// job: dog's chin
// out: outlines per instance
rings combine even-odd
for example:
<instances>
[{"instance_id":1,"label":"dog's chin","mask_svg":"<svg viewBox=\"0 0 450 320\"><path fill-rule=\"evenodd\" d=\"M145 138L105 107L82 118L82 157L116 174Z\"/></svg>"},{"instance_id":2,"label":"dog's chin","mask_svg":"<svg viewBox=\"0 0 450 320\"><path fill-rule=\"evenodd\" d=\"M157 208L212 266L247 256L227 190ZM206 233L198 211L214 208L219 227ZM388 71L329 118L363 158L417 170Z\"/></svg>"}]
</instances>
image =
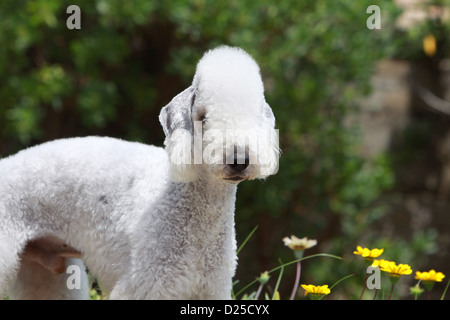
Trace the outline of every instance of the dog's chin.
<instances>
[{"instance_id":1,"label":"dog's chin","mask_svg":"<svg viewBox=\"0 0 450 320\"><path fill-rule=\"evenodd\" d=\"M230 166L225 166L221 172L221 176L222 180L228 183L233 184L237 184L245 180L252 180L255 178L254 175L254 169L256 169L252 166L250 166L246 169L241 171L232 170Z\"/></svg>"},{"instance_id":2,"label":"dog's chin","mask_svg":"<svg viewBox=\"0 0 450 320\"><path fill-rule=\"evenodd\" d=\"M221 178L226 182L232 184L237 184L245 180L246 180L250 179L246 176L238 175L234 175L236 176L228 176Z\"/></svg>"}]
</instances>

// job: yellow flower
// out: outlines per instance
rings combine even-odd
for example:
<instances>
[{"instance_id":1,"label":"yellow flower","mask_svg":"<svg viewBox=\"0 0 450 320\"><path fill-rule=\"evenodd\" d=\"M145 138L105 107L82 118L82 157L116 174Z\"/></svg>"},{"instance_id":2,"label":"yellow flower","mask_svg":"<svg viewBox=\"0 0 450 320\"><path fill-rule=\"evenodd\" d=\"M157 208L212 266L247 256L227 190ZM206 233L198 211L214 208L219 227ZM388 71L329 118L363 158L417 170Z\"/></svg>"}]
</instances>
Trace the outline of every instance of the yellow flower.
<instances>
[{"instance_id":1,"label":"yellow flower","mask_svg":"<svg viewBox=\"0 0 450 320\"><path fill-rule=\"evenodd\" d=\"M287 246L291 249L295 251L300 250L302 251L310 248L316 245L317 241L313 239L308 239L305 237L301 239L298 238L293 235L290 238L286 237L282 239L285 245Z\"/></svg>"},{"instance_id":2,"label":"yellow flower","mask_svg":"<svg viewBox=\"0 0 450 320\"><path fill-rule=\"evenodd\" d=\"M427 35L423 40L423 49L426 55L430 57L434 56L437 48L436 41L435 37L432 35Z\"/></svg>"},{"instance_id":3,"label":"yellow flower","mask_svg":"<svg viewBox=\"0 0 450 320\"><path fill-rule=\"evenodd\" d=\"M412 273L412 270L410 266L406 264L400 264L398 265L394 262L388 262L386 263L382 263L380 266L381 270L390 273L391 276L395 277L399 277L402 275L408 275Z\"/></svg>"},{"instance_id":4,"label":"yellow flower","mask_svg":"<svg viewBox=\"0 0 450 320\"><path fill-rule=\"evenodd\" d=\"M445 278L445 275L441 272L437 272L436 274L436 271L432 269L428 272L421 272L417 271L416 274L415 279L425 281L423 282L427 281L442 282L443 278Z\"/></svg>"},{"instance_id":5,"label":"yellow flower","mask_svg":"<svg viewBox=\"0 0 450 320\"><path fill-rule=\"evenodd\" d=\"M381 259L375 259L374 261L373 259L372 266L376 267L380 267L380 269L384 266L388 264L395 264L395 262Z\"/></svg>"},{"instance_id":6,"label":"yellow flower","mask_svg":"<svg viewBox=\"0 0 450 320\"><path fill-rule=\"evenodd\" d=\"M362 248L361 246L357 246L357 251L352 252L356 255L360 255L367 260L370 260L378 257L383 253L384 249L378 249L376 248L371 250L367 248Z\"/></svg>"},{"instance_id":7,"label":"yellow flower","mask_svg":"<svg viewBox=\"0 0 450 320\"><path fill-rule=\"evenodd\" d=\"M331 291L328 287L328 285L324 285L320 286L309 285L301 284L302 287L305 291L305 296L307 296L309 294L313 296L317 296L328 295Z\"/></svg>"}]
</instances>

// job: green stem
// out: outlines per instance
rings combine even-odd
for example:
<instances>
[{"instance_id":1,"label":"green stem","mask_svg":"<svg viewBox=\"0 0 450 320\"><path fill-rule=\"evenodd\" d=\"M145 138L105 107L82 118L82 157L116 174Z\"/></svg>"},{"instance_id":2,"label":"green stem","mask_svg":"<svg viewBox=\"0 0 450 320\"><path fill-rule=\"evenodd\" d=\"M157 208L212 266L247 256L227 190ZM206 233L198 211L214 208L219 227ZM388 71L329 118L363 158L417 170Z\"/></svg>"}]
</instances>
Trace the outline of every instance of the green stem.
<instances>
[{"instance_id":1,"label":"green stem","mask_svg":"<svg viewBox=\"0 0 450 320\"><path fill-rule=\"evenodd\" d=\"M340 279L333 284L329 289L331 290L338 284L344 280L345 280L355 275L356 274L351 274L349 275L348 275ZM322 300L325 296L326 295L322 295L319 299L320 300Z\"/></svg>"},{"instance_id":2,"label":"green stem","mask_svg":"<svg viewBox=\"0 0 450 320\"><path fill-rule=\"evenodd\" d=\"M421 294L421 290L423 289L420 288L420 284L422 280L420 279L417 283L414 288L415 290L413 296L414 294L414 299L417 300L418 300L419 295Z\"/></svg>"},{"instance_id":3,"label":"green stem","mask_svg":"<svg viewBox=\"0 0 450 320\"><path fill-rule=\"evenodd\" d=\"M440 300L444 300L445 296L450 284L450 280L449 280L443 293Z\"/></svg>"},{"instance_id":4,"label":"green stem","mask_svg":"<svg viewBox=\"0 0 450 320\"><path fill-rule=\"evenodd\" d=\"M280 266L274 268L267 272L269 273L269 274L287 266L296 263L296 262L305 260L317 257L328 257L337 259L342 260L342 258L334 255L323 253L318 253L320 254L316 254L305 257L291 261ZM237 293L235 295L236 298L242 293L258 281L258 279L255 279L243 288Z\"/></svg>"},{"instance_id":5,"label":"green stem","mask_svg":"<svg viewBox=\"0 0 450 320\"><path fill-rule=\"evenodd\" d=\"M297 268L296 277L294 285L290 298L290 300L294 300L296 293L297 292L300 278L301 268L301 263L299 260L297 263Z\"/></svg>"},{"instance_id":6,"label":"green stem","mask_svg":"<svg viewBox=\"0 0 450 320\"><path fill-rule=\"evenodd\" d=\"M392 283L391 292L390 290L389 296L387 300L391 300L391 296L393 292L395 285L395 283Z\"/></svg>"},{"instance_id":7,"label":"green stem","mask_svg":"<svg viewBox=\"0 0 450 320\"><path fill-rule=\"evenodd\" d=\"M281 269L276 285L273 293L272 300L274 300L275 296L277 293L281 280L281 279L283 275L284 270L284 266L282 265L281 264Z\"/></svg>"},{"instance_id":8,"label":"green stem","mask_svg":"<svg viewBox=\"0 0 450 320\"><path fill-rule=\"evenodd\" d=\"M363 295L365 291L366 286L368 277L368 273L367 272L365 276L363 288L361 293L359 301L360 300L362 300Z\"/></svg>"},{"instance_id":9,"label":"green stem","mask_svg":"<svg viewBox=\"0 0 450 320\"><path fill-rule=\"evenodd\" d=\"M373 300L376 300L377 294L379 290L380 289L375 289L374 296L373 295Z\"/></svg>"},{"instance_id":10,"label":"green stem","mask_svg":"<svg viewBox=\"0 0 450 320\"><path fill-rule=\"evenodd\" d=\"M254 300L258 300L260 294L264 285L261 283L258 289L254 298Z\"/></svg>"},{"instance_id":11,"label":"green stem","mask_svg":"<svg viewBox=\"0 0 450 320\"><path fill-rule=\"evenodd\" d=\"M256 231L258 228L258 226L256 226L250 233L243 242L237 250L236 252L237 256L239 253L251 237Z\"/></svg>"}]
</instances>

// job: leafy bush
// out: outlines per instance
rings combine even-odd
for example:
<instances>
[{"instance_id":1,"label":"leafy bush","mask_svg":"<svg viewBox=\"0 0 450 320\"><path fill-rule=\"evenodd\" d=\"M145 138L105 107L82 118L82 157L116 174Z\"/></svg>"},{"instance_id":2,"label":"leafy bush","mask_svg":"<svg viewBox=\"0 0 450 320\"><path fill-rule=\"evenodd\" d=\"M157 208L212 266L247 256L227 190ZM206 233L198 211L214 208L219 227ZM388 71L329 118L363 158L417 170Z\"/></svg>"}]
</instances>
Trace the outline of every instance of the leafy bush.
<instances>
[{"instance_id":1,"label":"leafy bush","mask_svg":"<svg viewBox=\"0 0 450 320\"><path fill-rule=\"evenodd\" d=\"M189 85L197 62L205 50L223 44L242 47L259 61L266 88L266 98L275 113L283 153L278 174L265 182L247 182L240 185L236 214L239 242L257 224L261 228L242 254L238 277L251 279L262 269L288 253L276 249L281 237L292 233L318 237L322 249L333 252L352 247L357 239L373 240L376 235L370 232L371 225L385 212L379 196L394 183L389 158L382 155L375 159L364 159L359 152L360 142L358 128L347 125L348 116L357 111L362 97L370 92L370 79L376 62L392 55L398 49L393 45L393 17L399 12L391 1L378 1L382 14L382 30L370 30L366 28L367 8L374 1L268 1L212 1L208 0L152 1L85 0L77 1L82 13L81 30L67 30L66 25L68 1L52 0L19 0L0 2L0 154L4 156L29 145L57 138L79 135L107 135L161 145L163 137L157 118L160 109L177 93ZM317 280L326 276L327 268L315 266ZM427 249L418 248L410 255L418 255ZM391 245L391 238L377 240ZM342 264L337 268L342 268L348 271L349 265Z\"/></svg>"}]
</instances>

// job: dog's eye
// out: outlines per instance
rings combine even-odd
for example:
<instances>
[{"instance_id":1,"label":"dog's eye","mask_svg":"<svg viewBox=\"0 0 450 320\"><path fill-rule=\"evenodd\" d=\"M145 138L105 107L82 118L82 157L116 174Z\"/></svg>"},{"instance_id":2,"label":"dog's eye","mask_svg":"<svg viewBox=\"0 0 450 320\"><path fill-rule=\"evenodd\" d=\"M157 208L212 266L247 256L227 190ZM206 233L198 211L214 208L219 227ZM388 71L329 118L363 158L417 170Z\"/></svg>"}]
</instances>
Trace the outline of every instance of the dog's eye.
<instances>
[{"instance_id":1,"label":"dog's eye","mask_svg":"<svg viewBox=\"0 0 450 320\"><path fill-rule=\"evenodd\" d=\"M206 120L206 114L204 113L199 113L197 117L197 121L200 121L205 122Z\"/></svg>"}]
</instances>

